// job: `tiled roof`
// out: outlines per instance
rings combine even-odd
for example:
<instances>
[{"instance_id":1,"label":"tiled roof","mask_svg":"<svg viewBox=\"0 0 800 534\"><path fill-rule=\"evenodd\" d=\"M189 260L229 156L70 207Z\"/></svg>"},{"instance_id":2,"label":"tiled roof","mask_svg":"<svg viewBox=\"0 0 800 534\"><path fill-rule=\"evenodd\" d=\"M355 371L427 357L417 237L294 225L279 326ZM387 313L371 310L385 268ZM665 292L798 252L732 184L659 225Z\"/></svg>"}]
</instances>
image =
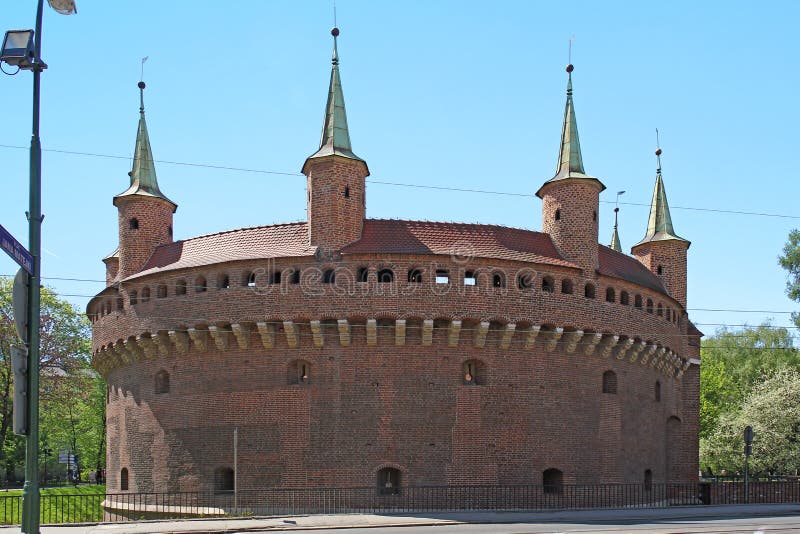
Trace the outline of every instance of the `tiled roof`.
<instances>
[{"instance_id":1,"label":"tiled roof","mask_svg":"<svg viewBox=\"0 0 800 534\"><path fill-rule=\"evenodd\" d=\"M399 220L369 219L365 221L361 240L343 248L342 254L421 254L454 255L461 257L478 257L522 261L570 267L577 267L561 257L547 234L527 230L490 225Z\"/></svg>"},{"instance_id":2,"label":"tiled roof","mask_svg":"<svg viewBox=\"0 0 800 534\"><path fill-rule=\"evenodd\" d=\"M362 239L342 249L342 254L428 254L519 261L575 268L577 267L560 256L549 235L535 231L491 225L399 220L367 219L364 223ZM128 279L160 272L233 261L288 257L313 256L317 248L309 245L307 223L301 222L240 229L207 235L176 242L158 247L141 271ZM626 280L666 294L666 290L659 279L634 258L599 244L599 274Z\"/></svg>"},{"instance_id":3,"label":"tiled roof","mask_svg":"<svg viewBox=\"0 0 800 534\"><path fill-rule=\"evenodd\" d=\"M130 279L165 271L233 261L285 257L312 256L317 248L308 244L308 231L306 222L294 223L240 229L212 234L179 241L158 247L140 272L128 278Z\"/></svg>"},{"instance_id":4,"label":"tiled roof","mask_svg":"<svg viewBox=\"0 0 800 534\"><path fill-rule=\"evenodd\" d=\"M599 245L598 257L599 263L598 271L600 274L625 280L641 285L662 293L667 294L666 290L661 282L661 280L636 259L623 253L614 250L603 245Z\"/></svg>"}]
</instances>

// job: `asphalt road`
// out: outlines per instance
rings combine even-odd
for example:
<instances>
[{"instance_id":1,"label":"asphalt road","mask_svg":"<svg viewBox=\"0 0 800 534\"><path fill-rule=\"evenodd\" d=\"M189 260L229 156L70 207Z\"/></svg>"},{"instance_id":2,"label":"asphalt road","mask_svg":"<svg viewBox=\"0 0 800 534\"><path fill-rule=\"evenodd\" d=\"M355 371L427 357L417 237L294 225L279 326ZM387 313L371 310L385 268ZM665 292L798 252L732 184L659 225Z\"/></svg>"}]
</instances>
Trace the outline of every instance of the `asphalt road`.
<instances>
[{"instance_id":1,"label":"asphalt road","mask_svg":"<svg viewBox=\"0 0 800 534\"><path fill-rule=\"evenodd\" d=\"M601 534L610 533L686 534L697 533L728 533L757 534L800 533L800 515L779 517L741 518L736 519L722 518L706 518L699 520L669 520L649 522L623 523L590 522L584 523L523 523L501 524L469 524L422 526L380 527L328 530L304 530L303 533L366 534L411 534L426 533L445 534L468 533L507 534L528 534L583 533Z\"/></svg>"}]
</instances>

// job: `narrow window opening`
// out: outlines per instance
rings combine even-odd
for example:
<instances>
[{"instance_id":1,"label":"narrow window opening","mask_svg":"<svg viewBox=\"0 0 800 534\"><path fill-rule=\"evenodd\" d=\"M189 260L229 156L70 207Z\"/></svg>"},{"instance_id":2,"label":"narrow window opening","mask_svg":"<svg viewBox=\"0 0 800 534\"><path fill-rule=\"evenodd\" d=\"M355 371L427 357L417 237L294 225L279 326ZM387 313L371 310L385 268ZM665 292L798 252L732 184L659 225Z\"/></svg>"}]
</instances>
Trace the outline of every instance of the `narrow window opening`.
<instances>
[{"instance_id":1,"label":"narrow window opening","mask_svg":"<svg viewBox=\"0 0 800 534\"><path fill-rule=\"evenodd\" d=\"M662 275L663 273L663 267L662 265L658 265L657 268L657 273L658 275Z\"/></svg>"},{"instance_id":2,"label":"narrow window opening","mask_svg":"<svg viewBox=\"0 0 800 534\"><path fill-rule=\"evenodd\" d=\"M142 289L141 296L141 300L144 304L150 300L150 288L146 287Z\"/></svg>"},{"instance_id":3,"label":"narrow window opening","mask_svg":"<svg viewBox=\"0 0 800 534\"><path fill-rule=\"evenodd\" d=\"M657 315L659 316L663 316L664 312L662 303L658 303L657 308Z\"/></svg>"},{"instance_id":4,"label":"narrow window opening","mask_svg":"<svg viewBox=\"0 0 800 534\"><path fill-rule=\"evenodd\" d=\"M518 274L518 288L523 290L532 288L533 284L533 278L530 274L524 273Z\"/></svg>"},{"instance_id":5,"label":"narrow window opening","mask_svg":"<svg viewBox=\"0 0 800 534\"><path fill-rule=\"evenodd\" d=\"M673 321L672 320L672 313L671 308L666 308L666 320L669 322Z\"/></svg>"},{"instance_id":6,"label":"narrow window opening","mask_svg":"<svg viewBox=\"0 0 800 534\"><path fill-rule=\"evenodd\" d=\"M560 209L556 209L554 218L556 222L557 221L560 221L561 217L561 213Z\"/></svg>"},{"instance_id":7,"label":"narrow window opening","mask_svg":"<svg viewBox=\"0 0 800 534\"><path fill-rule=\"evenodd\" d=\"M602 380L602 392L608 394L617 394L617 375L612 371L610 370L603 373Z\"/></svg>"},{"instance_id":8,"label":"narrow window opening","mask_svg":"<svg viewBox=\"0 0 800 534\"><path fill-rule=\"evenodd\" d=\"M324 271L323 276L323 283L327 284L331 284L335 283L335 273L334 269L328 269Z\"/></svg>"},{"instance_id":9,"label":"narrow window opening","mask_svg":"<svg viewBox=\"0 0 800 534\"><path fill-rule=\"evenodd\" d=\"M394 281L394 272L390 269L382 269L377 272L377 278L379 283L390 283Z\"/></svg>"},{"instance_id":10,"label":"narrow window opening","mask_svg":"<svg viewBox=\"0 0 800 534\"><path fill-rule=\"evenodd\" d=\"M124 308L124 302L122 297L121 296L116 298L116 310L118 311L122 311Z\"/></svg>"},{"instance_id":11,"label":"narrow window opening","mask_svg":"<svg viewBox=\"0 0 800 534\"><path fill-rule=\"evenodd\" d=\"M344 190L344 198L350 198L350 190L349 186L346 186Z\"/></svg>"},{"instance_id":12,"label":"narrow window opening","mask_svg":"<svg viewBox=\"0 0 800 534\"><path fill-rule=\"evenodd\" d=\"M654 387L654 398L656 402L660 402L661 400L661 386L660 381L656 381Z\"/></svg>"},{"instance_id":13,"label":"narrow window opening","mask_svg":"<svg viewBox=\"0 0 800 534\"><path fill-rule=\"evenodd\" d=\"M167 297L167 286L162 284L158 286L157 291L157 298L159 299L163 299Z\"/></svg>"},{"instance_id":14,"label":"narrow window opening","mask_svg":"<svg viewBox=\"0 0 800 534\"><path fill-rule=\"evenodd\" d=\"M436 274L435 279L436 284L449 284L450 281L449 276L449 270L438 269L440 270L436 270Z\"/></svg>"},{"instance_id":15,"label":"narrow window opening","mask_svg":"<svg viewBox=\"0 0 800 534\"><path fill-rule=\"evenodd\" d=\"M170 225L167 230L168 237L172 238L173 236L173 227Z\"/></svg>"},{"instance_id":16,"label":"narrow window opening","mask_svg":"<svg viewBox=\"0 0 800 534\"><path fill-rule=\"evenodd\" d=\"M637 294L635 297L635 308L641 309L643 307L642 302L642 296Z\"/></svg>"},{"instance_id":17,"label":"narrow window opening","mask_svg":"<svg viewBox=\"0 0 800 534\"><path fill-rule=\"evenodd\" d=\"M563 279L562 281L561 288L561 292L564 294L573 294L573 284L571 280L567 279Z\"/></svg>"},{"instance_id":18,"label":"narrow window opening","mask_svg":"<svg viewBox=\"0 0 800 534\"><path fill-rule=\"evenodd\" d=\"M233 469L226 467L220 467L215 470L214 475L214 493L227 493L235 491L234 484L234 473Z\"/></svg>"},{"instance_id":19,"label":"narrow window opening","mask_svg":"<svg viewBox=\"0 0 800 534\"><path fill-rule=\"evenodd\" d=\"M135 218L131 218L129 222L129 229L134 230L138 230L139 228L139 223L138 219Z\"/></svg>"},{"instance_id":20,"label":"narrow window opening","mask_svg":"<svg viewBox=\"0 0 800 534\"><path fill-rule=\"evenodd\" d=\"M420 269L410 269L408 272L408 283L420 283L423 281L422 272Z\"/></svg>"},{"instance_id":21,"label":"narrow window opening","mask_svg":"<svg viewBox=\"0 0 800 534\"><path fill-rule=\"evenodd\" d=\"M290 283L295 285L300 284L300 270L298 269L293 269L291 274Z\"/></svg>"},{"instance_id":22,"label":"narrow window opening","mask_svg":"<svg viewBox=\"0 0 800 534\"><path fill-rule=\"evenodd\" d=\"M648 313L652 314L654 310L653 305L653 300L648 298L647 301L646 309L647 313Z\"/></svg>"},{"instance_id":23,"label":"narrow window opening","mask_svg":"<svg viewBox=\"0 0 800 534\"><path fill-rule=\"evenodd\" d=\"M464 385L484 385L484 372L482 368L483 367L479 361L475 360L468 360L462 364L462 377Z\"/></svg>"},{"instance_id":24,"label":"narrow window opening","mask_svg":"<svg viewBox=\"0 0 800 534\"><path fill-rule=\"evenodd\" d=\"M198 277L195 281L195 292L198 293L206 292L207 290L207 282L205 278L205 277L200 276L202 277Z\"/></svg>"},{"instance_id":25,"label":"narrow window opening","mask_svg":"<svg viewBox=\"0 0 800 534\"><path fill-rule=\"evenodd\" d=\"M366 267L360 267L357 272L357 282L367 282L368 280L369 269Z\"/></svg>"},{"instance_id":26,"label":"narrow window opening","mask_svg":"<svg viewBox=\"0 0 800 534\"><path fill-rule=\"evenodd\" d=\"M162 394L169 393L170 389L170 378L168 372L162 369L155 376L155 394Z\"/></svg>"},{"instance_id":27,"label":"narrow window opening","mask_svg":"<svg viewBox=\"0 0 800 534\"><path fill-rule=\"evenodd\" d=\"M590 283L585 284L585 288L584 292L585 298L589 298L592 299L596 298L596 290L594 285Z\"/></svg>"},{"instance_id":28,"label":"narrow window opening","mask_svg":"<svg viewBox=\"0 0 800 534\"><path fill-rule=\"evenodd\" d=\"M545 276L542 280L542 291L546 293L554 293L554 287L555 283L553 278L549 276Z\"/></svg>"},{"instance_id":29,"label":"narrow window opening","mask_svg":"<svg viewBox=\"0 0 800 534\"><path fill-rule=\"evenodd\" d=\"M120 475L120 491L127 491L129 488L129 474L127 468L122 468Z\"/></svg>"},{"instance_id":30,"label":"narrow window opening","mask_svg":"<svg viewBox=\"0 0 800 534\"><path fill-rule=\"evenodd\" d=\"M130 305L136 305L138 302L138 295L137 291L132 291L129 293L129 297Z\"/></svg>"},{"instance_id":31,"label":"narrow window opening","mask_svg":"<svg viewBox=\"0 0 800 534\"><path fill-rule=\"evenodd\" d=\"M268 280L269 284L275 285L279 285L280 284L282 279L282 275L281 271L277 270L270 273Z\"/></svg>"},{"instance_id":32,"label":"narrow window opening","mask_svg":"<svg viewBox=\"0 0 800 534\"><path fill-rule=\"evenodd\" d=\"M543 493L550 494L561 494L563 490L563 472L554 468L549 468L543 472Z\"/></svg>"},{"instance_id":33,"label":"narrow window opening","mask_svg":"<svg viewBox=\"0 0 800 534\"><path fill-rule=\"evenodd\" d=\"M614 288L608 287L606 290L606 301L612 303L616 302L616 297Z\"/></svg>"},{"instance_id":34,"label":"narrow window opening","mask_svg":"<svg viewBox=\"0 0 800 534\"><path fill-rule=\"evenodd\" d=\"M477 284L477 280L476 275L474 271L466 271L464 275L464 285L467 286L476 286Z\"/></svg>"},{"instance_id":35,"label":"narrow window opening","mask_svg":"<svg viewBox=\"0 0 800 534\"><path fill-rule=\"evenodd\" d=\"M596 222L597 220L597 211L595 211L597 210L593 211L593 221Z\"/></svg>"},{"instance_id":36,"label":"narrow window opening","mask_svg":"<svg viewBox=\"0 0 800 534\"><path fill-rule=\"evenodd\" d=\"M646 469L644 473L644 488L646 492L650 492L652 489L653 480L651 479L653 478L652 474L652 470L648 469Z\"/></svg>"},{"instance_id":37,"label":"narrow window opening","mask_svg":"<svg viewBox=\"0 0 800 534\"><path fill-rule=\"evenodd\" d=\"M378 471L377 476L378 493L381 495L396 495L400 493L401 475L400 470L391 467L387 467Z\"/></svg>"},{"instance_id":38,"label":"narrow window opening","mask_svg":"<svg viewBox=\"0 0 800 534\"><path fill-rule=\"evenodd\" d=\"M245 271L242 275L241 280L241 285L244 287L255 287L255 281L256 277L255 273L249 271Z\"/></svg>"},{"instance_id":39,"label":"narrow window opening","mask_svg":"<svg viewBox=\"0 0 800 534\"><path fill-rule=\"evenodd\" d=\"M182 279L181 279L176 282L176 284L175 291L176 295L185 295L187 292L187 288L186 281Z\"/></svg>"},{"instance_id":40,"label":"narrow window opening","mask_svg":"<svg viewBox=\"0 0 800 534\"><path fill-rule=\"evenodd\" d=\"M626 291L621 291L620 298L620 303L624 305L629 305L630 303L629 293Z\"/></svg>"},{"instance_id":41,"label":"narrow window opening","mask_svg":"<svg viewBox=\"0 0 800 534\"><path fill-rule=\"evenodd\" d=\"M224 274L219 277L218 282L218 289L226 289L230 288L230 279L228 275Z\"/></svg>"},{"instance_id":42,"label":"narrow window opening","mask_svg":"<svg viewBox=\"0 0 800 534\"><path fill-rule=\"evenodd\" d=\"M500 273L494 273L492 279L492 286L495 288L503 288L506 286L505 281L505 277Z\"/></svg>"}]
</instances>

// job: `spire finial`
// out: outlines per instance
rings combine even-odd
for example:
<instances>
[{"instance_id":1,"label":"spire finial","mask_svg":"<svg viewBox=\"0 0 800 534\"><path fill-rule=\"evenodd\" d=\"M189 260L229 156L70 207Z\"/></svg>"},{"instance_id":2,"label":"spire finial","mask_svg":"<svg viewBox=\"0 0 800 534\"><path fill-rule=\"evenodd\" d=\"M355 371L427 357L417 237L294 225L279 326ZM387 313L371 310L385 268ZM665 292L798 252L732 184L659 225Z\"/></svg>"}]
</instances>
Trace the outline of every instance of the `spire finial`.
<instances>
[{"instance_id":1,"label":"spire finial","mask_svg":"<svg viewBox=\"0 0 800 534\"><path fill-rule=\"evenodd\" d=\"M140 80L137 85L140 90L140 114L144 115L144 107L143 92L146 86L145 82L143 80L143 76L144 66L145 62L149 59L149 56L144 56L141 61L141 67Z\"/></svg>"},{"instance_id":2,"label":"spire finial","mask_svg":"<svg viewBox=\"0 0 800 534\"><path fill-rule=\"evenodd\" d=\"M659 133L658 128L656 128L656 140L657 148L655 152L655 154L657 158L657 175L661 175L662 170L661 169L661 162L660 157L662 153L660 146Z\"/></svg>"},{"instance_id":3,"label":"spire finial","mask_svg":"<svg viewBox=\"0 0 800 534\"><path fill-rule=\"evenodd\" d=\"M615 215L615 219L610 247L614 250L618 252L622 252L618 231L618 220L619 206L618 208L619 201L619 197L627 192L625 190L617 192L614 211Z\"/></svg>"}]
</instances>

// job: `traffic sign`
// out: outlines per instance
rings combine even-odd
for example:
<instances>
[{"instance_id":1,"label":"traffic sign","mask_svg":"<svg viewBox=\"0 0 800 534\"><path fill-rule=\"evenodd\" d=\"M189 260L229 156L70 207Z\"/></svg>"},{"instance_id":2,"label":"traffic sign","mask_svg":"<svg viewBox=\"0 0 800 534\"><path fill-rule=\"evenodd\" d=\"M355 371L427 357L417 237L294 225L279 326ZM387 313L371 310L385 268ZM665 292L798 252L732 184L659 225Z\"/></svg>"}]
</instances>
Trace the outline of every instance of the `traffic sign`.
<instances>
[{"instance_id":1,"label":"traffic sign","mask_svg":"<svg viewBox=\"0 0 800 534\"><path fill-rule=\"evenodd\" d=\"M34 262L33 257L26 248L19 243L1 224L0 227L0 247L17 263L31 275L34 275L33 268Z\"/></svg>"},{"instance_id":2,"label":"traffic sign","mask_svg":"<svg viewBox=\"0 0 800 534\"><path fill-rule=\"evenodd\" d=\"M12 305L16 329L19 336L23 343L28 343L28 331L27 327L28 313L28 293L29 279L28 274L20 268L14 280L12 294Z\"/></svg>"}]
</instances>

